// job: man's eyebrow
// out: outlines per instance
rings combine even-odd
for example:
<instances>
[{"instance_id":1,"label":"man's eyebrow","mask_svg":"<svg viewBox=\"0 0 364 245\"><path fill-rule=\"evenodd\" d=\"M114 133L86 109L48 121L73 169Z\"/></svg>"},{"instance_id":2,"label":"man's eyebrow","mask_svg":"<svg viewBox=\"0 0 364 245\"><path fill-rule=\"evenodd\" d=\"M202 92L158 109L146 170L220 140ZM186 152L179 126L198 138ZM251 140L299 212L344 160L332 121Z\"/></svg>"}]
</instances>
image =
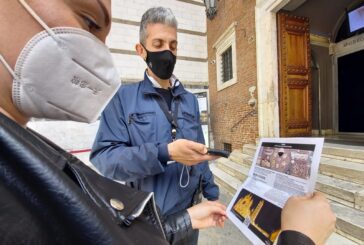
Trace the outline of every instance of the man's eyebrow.
<instances>
[{"instance_id":1,"label":"man's eyebrow","mask_svg":"<svg viewBox=\"0 0 364 245\"><path fill-rule=\"evenodd\" d=\"M105 20L105 25L108 26L109 26L110 22L110 18L111 19L109 14L108 11L103 3L99 0L97 0L97 2L102 10L104 14L105 17L104 22Z\"/></svg>"}]
</instances>

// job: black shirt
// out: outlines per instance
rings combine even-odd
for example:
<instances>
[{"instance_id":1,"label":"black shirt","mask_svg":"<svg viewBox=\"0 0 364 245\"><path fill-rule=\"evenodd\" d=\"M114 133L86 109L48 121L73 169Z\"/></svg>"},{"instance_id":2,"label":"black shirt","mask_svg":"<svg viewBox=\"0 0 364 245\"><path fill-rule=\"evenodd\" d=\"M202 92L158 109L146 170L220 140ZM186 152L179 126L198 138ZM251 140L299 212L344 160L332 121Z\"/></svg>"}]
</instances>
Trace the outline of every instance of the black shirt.
<instances>
[{"instance_id":1,"label":"black shirt","mask_svg":"<svg viewBox=\"0 0 364 245\"><path fill-rule=\"evenodd\" d=\"M160 88L155 88L155 89L160 96L165 100L168 106L169 110L170 112L171 110L171 105L173 96L170 88L166 89Z\"/></svg>"}]
</instances>

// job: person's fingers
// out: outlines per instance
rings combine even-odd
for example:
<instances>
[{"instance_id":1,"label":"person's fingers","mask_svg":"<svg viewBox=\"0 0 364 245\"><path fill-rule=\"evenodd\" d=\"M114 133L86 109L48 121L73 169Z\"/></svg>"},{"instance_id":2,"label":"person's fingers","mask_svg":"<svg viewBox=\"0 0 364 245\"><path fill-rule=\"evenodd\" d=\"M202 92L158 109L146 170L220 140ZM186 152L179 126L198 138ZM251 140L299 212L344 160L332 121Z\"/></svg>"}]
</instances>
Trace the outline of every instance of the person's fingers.
<instances>
[{"instance_id":1,"label":"person's fingers","mask_svg":"<svg viewBox=\"0 0 364 245\"><path fill-rule=\"evenodd\" d=\"M217 200L215 201L207 201L212 204L210 205L214 205L219 207L225 210L226 210L226 206L218 201Z\"/></svg>"},{"instance_id":2,"label":"person's fingers","mask_svg":"<svg viewBox=\"0 0 364 245\"><path fill-rule=\"evenodd\" d=\"M224 210L222 211L226 212L226 206L223 204L217 201L211 201L211 205L212 205L220 209L220 210Z\"/></svg>"},{"instance_id":3,"label":"person's fingers","mask_svg":"<svg viewBox=\"0 0 364 245\"><path fill-rule=\"evenodd\" d=\"M212 214L218 214L224 216L226 216L226 213L225 209L219 206L214 205L210 205L209 208L209 212Z\"/></svg>"},{"instance_id":4,"label":"person's fingers","mask_svg":"<svg viewBox=\"0 0 364 245\"><path fill-rule=\"evenodd\" d=\"M206 154L207 152L207 147L203 144L192 141L189 141L189 145L190 149L191 149L196 152L202 154Z\"/></svg>"},{"instance_id":5,"label":"person's fingers","mask_svg":"<svg viewBox=\"0 0 364 245\"><path fill-rule=\"evenodd\" d=\"M309 192L311 193L307 193L302 197L312 198L314 194L313 192Z\"/></svg>"},{"instance_id":6,"label":"person's fingers","mask_svg":"<svg viewBox=\"0 0 364 245\"><path fill-rule=\"evenodd\" d=\"M310 195L304 194L306 195L301 195L291 196L288 200L294 201L298 201L307 200L313 197Z\"/></svg>"},{"instance_id":7,"label":"person's fingers","mask_svg":"<svg viewBox=\"0 0 364 245\"><path fill-rule=\"evenodd\" d=\"M314 192L312 198L318 200L325 200L326 202L327 199L325 195L323 193L319 192Z\"/></svg>"},{"instance_id":8,"label":"person's fingers","mask_svg":"<svg viewBox=\"0 0 364 245\"><path fill-rule=\"evenodd\" d=\"M204 155L200 155L200 160L203 161L208 161L215 160L221 157L219 156L212 155L206 154L202 154Z\"/></svg>"},{"instance_id":9,"label":"person's fingers","mask_svg":"<svg viewBox=\"0 0 364 245\"><path fill-rule=\"evenodd\" d=\"M218 226L222 228L223 228L225 223L225 219L224 218L220 218L218 222Z\"/></svg>"}]
</instances>

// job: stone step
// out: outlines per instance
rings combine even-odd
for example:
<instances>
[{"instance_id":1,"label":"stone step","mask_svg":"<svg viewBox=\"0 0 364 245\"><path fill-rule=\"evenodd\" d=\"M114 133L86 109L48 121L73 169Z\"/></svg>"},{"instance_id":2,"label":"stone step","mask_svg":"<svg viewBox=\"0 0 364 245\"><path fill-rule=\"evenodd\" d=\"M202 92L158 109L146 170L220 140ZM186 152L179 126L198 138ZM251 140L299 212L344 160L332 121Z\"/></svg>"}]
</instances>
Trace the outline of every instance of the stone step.
<instances>
[{"instance_id":1,"label":"stone step","mask_svg":"<svg viewBox=\"0 0 364 245\"><path fill-rule=\"evenodd\" d=\"M320 173L330 176L356 183L360 184L364 184L364 164L359 163L351 162L335 159L326 158L322 158L321 160L320 167Z\"/></svg>"},{"instance_id":2,"label":"stone step","mask_svg":"<svg viewBox=\"0 0 364 245\"><path fill-rule=\"evenodd\" d=\"M315 189L328 195L328 198L332 200L353 208L359 209L364 211L364 185L353 183L343 180L336 179L331 177L319 174L317 180ZM233 162L229 159L221 158L216 161L216 167L233 177L237 179L242 182L247 178L250 168L250 167Z\"/></svg>"},{"instance_id":3,"label":"stone step","mask_svg":"<svg viewBox=\"0 0 364 245\"><path fill-rule=\"evenodd\" d=\"M349 208L341 204L332 201L331 206L333 211L337 216L337 221L336 228L341 232L339 233L345 236L348 235L348 238L353 238L358 242L364 243L364 212L362 211L356 210L352 208Z\"/></svg>"},{"instance_id":4,"label":"stone step","mask_svg":"<svg viewBox=\"0 0 364 245\"><path fill-rule=\"evenodd\" d=\"M332 202L332 208L337 216L337 231L331 236L326 244L329 245L345 245L364 244L364 228L363 224L364 220L364 212L359 211L349 207L347 207L338 203ZM241 186L242 182L238 179L229 175L222 170L217 167L217 166L213 164L209 166L215 177L216 182L219 184L220 188L223 188L228 191L232 198L239 187Z\"/></svg>"},{"instance_id":5,"label":"stone step","mask_svg":"<svg viewBox=\"0 0 364 245\"><path fill-rule=\"evenodd\" d=\"M231 176L236 178L240 180L241 182L245 180L247 178L249 170L249 167L242 165L236 163L228 159L224 158L221 158L216 160L217 167L227 173Z\"/></svg>"},{"instance_id":6,"label":"stone step","mask_svg":"<svg viewBox=\"0 0 364 245\"><path fill-rule=\"evenodd\" d=\"M210 168L215 177L215 181L219 186L224 188L231 196L235 195L236 190L241 186L242 182L226 173L222 170L218 168L215 164L209 164Z\"/></svg>"},{"instance_id":7,"label":"stone step","mask_svg":"<svg viewBox=\"0 0 364 245\"><path fill-rule=\"evenodd\" d=\"M252 144L245 144L243 147L243 153L252 156L250 157L254 157L257 147L256 145Z\"/></svg>"},{"instance_id":8,"label":"stone step","mask_svg":"<svg viewBox=\"0 0 364 245\"><path fill-rule=\"evenodd\" d=\"M328 195L327 197L332 200L340 203L347 206L364 211L364 185L353 183L343 180L336 179L331 177L319 174L317 180L315 189Z\"/></svg>"},{"instance_id":9,"label":"stone step","mask_svg":"<svg viewBox=\"0 0 364 245\"><path fill-rule=\"evenodd\" d=\"M245 154L240 150L235 150L230 154L229 159L230 160L241 165L245 165L250 166L252 164L253 158L252 156Z\"/></svg>"},{"instance_id":10,"label":"stone step","mask_svg":"<svg viewBox=\"0 0 364 245\"><path fill-rule=\"evenodd\" d=\"M355 242L337 233L333 233L328 239L326 243L326 245L355 245L362 244L360 245L364 244L360 242L361 241Z\"/></svg>"},{"instance_id":11,"label":"stone step","mask_svg":"<svg viewBox=\"0 0 364 245\"><path fill-rule=\"evenodd\" d=\"M354 162L364 163L364 147L362 146L343 145L337 144L325 143L323 149L322 154L326 156L331 156L332 158L336 157L341 160L345 160L349 161Z\"/></svg>"}]
</instances>

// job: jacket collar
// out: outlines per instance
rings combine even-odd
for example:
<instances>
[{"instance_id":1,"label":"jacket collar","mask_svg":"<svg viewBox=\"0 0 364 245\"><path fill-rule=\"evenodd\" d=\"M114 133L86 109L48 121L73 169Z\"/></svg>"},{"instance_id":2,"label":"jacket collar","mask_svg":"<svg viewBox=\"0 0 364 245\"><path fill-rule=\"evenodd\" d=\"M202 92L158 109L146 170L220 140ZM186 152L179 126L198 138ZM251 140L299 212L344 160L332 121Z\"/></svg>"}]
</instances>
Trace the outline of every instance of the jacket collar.
<instances>
[{"instance_id":1,"label":"jacket collar","mask_svg":"<svg viewBox=\"0 0 364 245\"><path fill-rule=\"evenodd\" d=\"M145 94L158 94L155 89L151 80L150 80L145 71L144 75L144 79L141 83L141 91ZM174 76L173 78L174 80L174 85L172 89L172 93L173 97L175 97L185 93L187 93L187 92L184 88L181 82Z\"/></svg>"}]
</instances>

